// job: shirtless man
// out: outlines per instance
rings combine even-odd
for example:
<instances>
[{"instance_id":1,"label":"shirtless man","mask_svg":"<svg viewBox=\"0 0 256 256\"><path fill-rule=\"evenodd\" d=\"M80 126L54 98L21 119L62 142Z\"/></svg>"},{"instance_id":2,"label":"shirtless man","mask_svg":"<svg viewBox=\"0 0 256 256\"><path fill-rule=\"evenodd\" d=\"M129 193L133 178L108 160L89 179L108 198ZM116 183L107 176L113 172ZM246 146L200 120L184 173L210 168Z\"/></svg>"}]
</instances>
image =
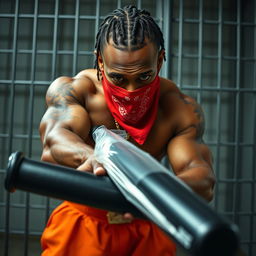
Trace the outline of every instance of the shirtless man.
<instances>
[{"instance_id":1,"label":"shirtless man","mask_svg":"<svg viewBox=\"0 0 256 256\"><path fill-rule=\"evenodd\" d=\"M79 170L91 172L97 175L105 175L106 171L95 159L93 154L94 143L91 132L93 127L104 124L108 129L125 129L129 141L159 160L166 154L175 174L205 200L210 201L213 196L213 189L215 180L212 168L212 157L209 148L203 143L204 121L202 110L195 100L183 94L173 82L158 76L160 69L165 58L164 43L162 32L147 12L139 10L133 6L130 6L116 10L105 19L98 32L96 46L96 69L83 70L74 77L59 77L49 87L46 98L48 108L41 122L40 130L43 146L42 160L75 168ZM171 255L175 255L175 245L153 224L145 220L134 220L128 224L125 220L128 215L124 217L124 223L115 225L107 223L105 219L106 211L96 209L67 202L65 202L55 210L50 219L42 237L43 255ZM139 233L134 233L139 227L143 227ZM81 219L86 219L87 224L81 223ZM123 246L117 245L116 239L120 242Z\"/></svg>"}]
</instances>

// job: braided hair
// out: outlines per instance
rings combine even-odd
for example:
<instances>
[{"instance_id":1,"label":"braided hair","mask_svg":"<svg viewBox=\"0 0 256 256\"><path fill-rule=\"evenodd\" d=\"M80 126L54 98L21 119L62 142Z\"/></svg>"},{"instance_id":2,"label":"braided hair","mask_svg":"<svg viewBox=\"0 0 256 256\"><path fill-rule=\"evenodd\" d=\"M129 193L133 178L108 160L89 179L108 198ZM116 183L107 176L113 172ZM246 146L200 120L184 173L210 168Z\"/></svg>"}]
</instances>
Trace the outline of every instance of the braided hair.
<instances>
[{"instance_id":1,"label":"braided hair","mask_svg":"<svg viewBox=\"0 0 256 256\"><path fill-rule=\"evenodd\" d=\"M146 10L139 10L134 6L130 5L123 8L114 10L111 14L106 17L100 26L99 30L96 37L95 51L96 53L95 67L97 70L97 75L99 80L100 68L99 70L98 59L99 55L102 53L104 45L109 42L109 39L112 38L115 48L122 50L129 50L134 51L143 48L146 44L145 40L147 39L151 42L153 42L160 51L165 49L163 35L159 27L154 20Z\"/></svg>"}]
</instances>

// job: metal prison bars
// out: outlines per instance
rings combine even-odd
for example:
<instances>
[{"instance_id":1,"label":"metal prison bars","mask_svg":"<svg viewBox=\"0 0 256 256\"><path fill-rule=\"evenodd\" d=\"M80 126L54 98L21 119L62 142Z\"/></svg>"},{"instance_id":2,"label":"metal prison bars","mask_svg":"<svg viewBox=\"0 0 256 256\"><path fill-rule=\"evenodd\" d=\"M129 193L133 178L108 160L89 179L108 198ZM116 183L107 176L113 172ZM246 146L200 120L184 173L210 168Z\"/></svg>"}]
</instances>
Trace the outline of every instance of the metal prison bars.
<instances>
[{"instance_id":1,"label":"metal prison bars","mask_svg":"<svg viewBox=\"0 0 256 256\"><path fill-rule=\"evenodd\" d=\"M0 180L3 185L7 160L10 153L17 150L24 151L26 156L38 160L40 159L41 147L38 131L39 122L45 110L44 99L48 85L57 77L63 75L71 76L83 69L93 67L93 49L95 37L99 24L107 13L118 7L133 3L140 8L148 9L156 19L163 31L166 42L167 60L160 75L169 78L176 82L183 92L196 98L205 111L206 125L205 142L211 147L214 158L214 165L217 181L214 200L212 205L218 212L234 221L240 227L242 248L249 256L256 255L256 210L255 197L256 187L255 183L256 107L256 60L256 8L255 1L208 0L188 1L181 0L143 1L100 0L94 1L85 0L67 1L26 1L0 1L0 99L1 103L0 114ZM4 190L2 185L0 195L0 246L2 255L15 255L16 237L21 237L22 241L18 255L36 255L40 249L39 238L49 214L60 201L22 192L17 192L11 195ZM33 244L36 235L36 246Z\"/></svg>"}]
</instances>

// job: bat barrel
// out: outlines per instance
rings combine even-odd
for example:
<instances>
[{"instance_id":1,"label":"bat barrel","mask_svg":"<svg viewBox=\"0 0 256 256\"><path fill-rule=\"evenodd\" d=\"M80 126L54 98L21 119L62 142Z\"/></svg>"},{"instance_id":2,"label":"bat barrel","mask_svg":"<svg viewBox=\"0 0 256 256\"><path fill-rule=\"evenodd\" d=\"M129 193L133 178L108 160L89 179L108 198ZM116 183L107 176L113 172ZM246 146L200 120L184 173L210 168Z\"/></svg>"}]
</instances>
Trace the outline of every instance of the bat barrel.
<instances>
[{"instance_id":1,"label":"bat barrel","mask_svg":"<svg viewBox=\"0 0 256 256\"><path fill-rule=\"evenodd\" d=\"M234 224L223 218L216 212L200 197L193 192L192 189L147 153L110 131L103 126L101 126L94 130L93 136L96 143L95 151L96 159L104 165L108 171L110 177L118 187L124 196L139 209L152 221L156 224L181 246L192 255L201 256L213 256L217 255L224 256L235 256L239 247L238 230Z\"/></svg>"},{"instance_id":2,"label":"bat barrel","mask_svg":"<svg viewBox=\"0 0 256 256\"><path fill-rule=\"evenodd\" d=\"M237 227L232 223L223 218L207 205L206 203L180 183L171 178L169 175L162 173L154 173L144 177L137 185L140 190L154 203L157 208L161 209L162 212L173 225L173 229L162 229L172 237L193 255L200 256L213 256L217 255L224 256L235 256L237 252L239 244Z\"/></svg>"}]
</instances>

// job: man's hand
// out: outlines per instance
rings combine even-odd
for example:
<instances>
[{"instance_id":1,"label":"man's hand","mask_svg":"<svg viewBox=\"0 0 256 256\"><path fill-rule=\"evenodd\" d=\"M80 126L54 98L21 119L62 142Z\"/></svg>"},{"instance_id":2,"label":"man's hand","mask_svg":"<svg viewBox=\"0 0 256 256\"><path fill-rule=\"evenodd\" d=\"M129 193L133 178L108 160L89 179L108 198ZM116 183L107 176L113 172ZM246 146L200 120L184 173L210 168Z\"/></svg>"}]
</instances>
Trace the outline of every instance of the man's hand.
<instances>
[{"instance_id":1,"label":"man's hand","mask_svg":"<svg viewBox=\"0 0 256 256\"><path fill-rule=\"evenodd\" d=\"M96 175L97 176L102 176L107 175L107 173L102 164L98 163L93 154L89 157L88 157L86 161L77 168L77 170L83 171L90 172ZM122 213L122 218L128 222L131 222L134 218L134 216L130 213L124 213L123 215Z\"/></svg>"},{"instance_id":2,"label":"man's hand","mask_svg":"<svg viewBox=\"0 0 256 256\"><path fill-rule=\"evenodd\" d=\"M94 155L92 155L88 157L86 161L77 168L77 170L83 171L90 172L98 176L103 176L107 174L107 173L102 164L98 163Z\"/></svg>"}]
</instances>

